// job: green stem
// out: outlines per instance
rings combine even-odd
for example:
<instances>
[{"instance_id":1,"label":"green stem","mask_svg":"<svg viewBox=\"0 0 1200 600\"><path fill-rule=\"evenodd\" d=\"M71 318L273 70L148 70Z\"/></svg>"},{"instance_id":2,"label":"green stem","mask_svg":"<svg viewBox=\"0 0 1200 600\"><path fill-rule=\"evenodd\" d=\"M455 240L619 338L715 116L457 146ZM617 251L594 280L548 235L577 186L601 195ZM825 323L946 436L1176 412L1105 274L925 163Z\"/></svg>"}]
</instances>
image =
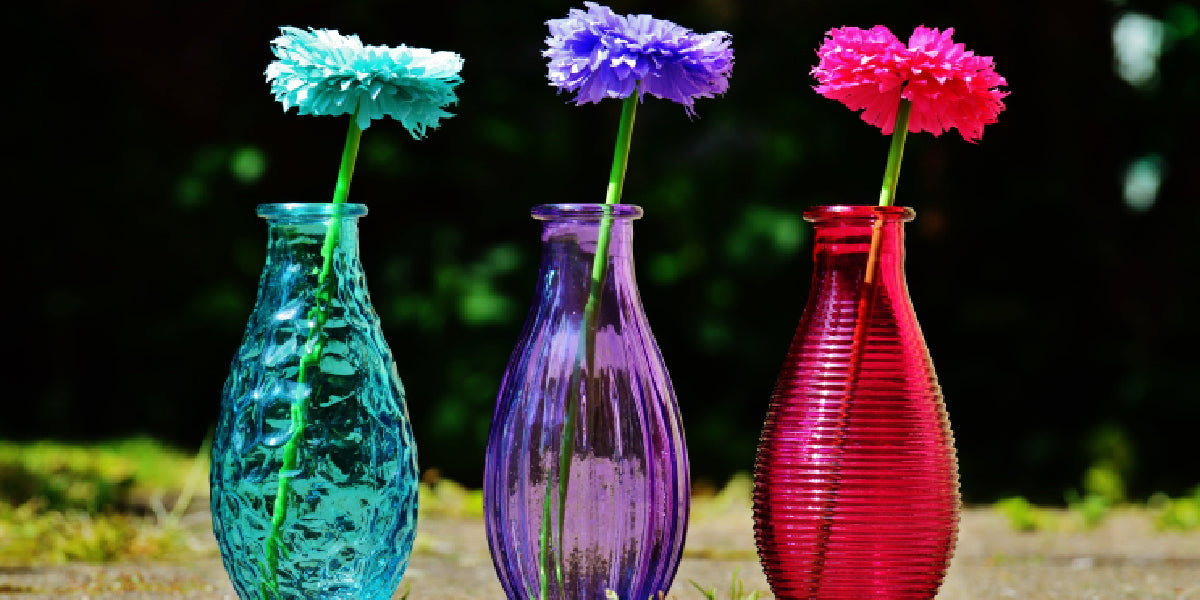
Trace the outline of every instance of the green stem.
<instances>
[{"instance_id":1,"label":"green stem","mask_svg":"<svg viewBox=\"0 0 1200 600\"><path fill-rule=\"evenodd\" d=\"M912 105L910 101L901 98L899 102L884 175L879 201L879 206L893 206L899 174L908 128L908 123Z\"/></svg>"},{"instance_id":2,"label":"green stem","mask_svg":"<svg viewBox=\"0 0 1200 600\"><path fill-rule=\"evenodd\" d=\"M622 194L630 147L632 130L634 123L638 101L638 86L623 102L609 183L606 193L605 204L613 204L619 202Z\"/></svg>"},{"instance_id":3,"label":"green stem","mask_svg":"<svg viewBox=\"0 0 1200 600\"><path fill-rule=\"evenodd\" d=\"M320 357L324 346L323 330L327 317L327 307L332 299L330 276L332 272L334 250L340 242L341 217L340 206L347 198L359 147L362 131L356 124L356 118L351 116L333 197L334 209L321 250L322 264L317 280L314 306L307 315L314 322L305 342L306 353L300 359L297 384L309 383L311 370L319 368ZM308 403L316 389L311 386L306 396L292 404L290 412L292 432L283 449L283 456L273 510L271 530L265 541L265 580L261 588L264 598L280 596L278 580L278 560L286 551L280 538L287 513L290 484L297 467L299 447L307 424Z\"/></svg>"},{"instance_id":4,"label":"green stem","mask_svg":"<svg viewBox=\"0 0 1200 600\"><path fill-rule=\"evenodd\" d=\"M551 554L550 539L550 526L552 501L551 496L550 478L547 476L547 487L543 502L542 525L539 536L539 600L546 600L549 596L549 575Z\"/></svg>"},{"instance_id":5,"label":"green stem","mask_svg":"<svg viewBox=\"0 0 1200 600\"><path fill-rule=\"evenodd\" d=\"M568 386L567 411L560 440L557 519L558 553L552 553L550 535L550 481L548 477L543 507L543 520L540 541L540 574L541 600L548 598L550 556L554 556L554 568L560 593L564 588L562 558L561 554L565 543L565 516L567 493L569 487L572 451L574 447L576 423L580 401L580 391L585 363L588 369L593 368L600 301L607 273L608 251L611 239L612 216L605 214L601 218L596 244L588 296L581 319L582 330L571 380ZM623 102L609 182L605 199L606 206L618 203L621 199L638 100L637 87Z\"/></svg>"},{"instance_id":6,"label":"green stem","mask_svg":"<svg viewBox=\"0 0 1200 600\"><path fill-rule=\"evenodd\" d=\"M337 204L346 202L359 148L362 131L357 125L357 114L351 117L340 165L332 203Z\"/></svg>"}]
</instances>

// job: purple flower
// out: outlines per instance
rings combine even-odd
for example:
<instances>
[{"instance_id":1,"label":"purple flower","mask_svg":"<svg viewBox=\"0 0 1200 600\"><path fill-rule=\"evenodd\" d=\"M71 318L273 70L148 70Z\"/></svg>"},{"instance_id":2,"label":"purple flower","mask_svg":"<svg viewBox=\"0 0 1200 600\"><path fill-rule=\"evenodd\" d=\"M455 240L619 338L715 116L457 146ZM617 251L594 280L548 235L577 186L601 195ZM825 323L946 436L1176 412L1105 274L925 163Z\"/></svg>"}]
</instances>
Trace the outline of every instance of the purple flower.
<instances>
[{"instance_id":1,"label":"purple flower","mask_svg":"<svg viewBox=\"0 0 1200 600\"><path fill-rule=\"evenodd\" d=\"M693 103L696 98L711 98L726 91L733 62L730 34L720 31L702 35L668 21L653 18L649 15L616 15L610 8L591 2L584 2L587 11L571 9L568 18L547 21L551 36L546 39L548 48L542 54L549 59L548 79L561 91L575 92L577 105L609 98L627 98L637 89L639 102L645 93L682 104L689 115L694 115Z\"/></svg>"}]
</instances>

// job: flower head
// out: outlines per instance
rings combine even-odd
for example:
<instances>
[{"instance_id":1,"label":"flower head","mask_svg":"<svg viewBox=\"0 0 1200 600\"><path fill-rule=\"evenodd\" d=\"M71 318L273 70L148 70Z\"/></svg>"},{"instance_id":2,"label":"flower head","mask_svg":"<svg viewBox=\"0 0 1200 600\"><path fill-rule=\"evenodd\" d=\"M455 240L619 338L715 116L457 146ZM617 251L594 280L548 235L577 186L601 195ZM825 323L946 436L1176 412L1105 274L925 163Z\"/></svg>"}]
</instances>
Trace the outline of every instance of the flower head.
<instances>
[{"instance_id":1,"label":"flower head","mask_svg":"<svg viewBox=\"0 0 1200 600\"><path fill-rule=\"evenodd\" d=\"M282 34L274 40L272 50L277 59L268 65L266 76L276 100L282 103L285 111L294 106L301 115L355 115L358 127L365 130L372 120L389 116L399 120L414 138L424 137L427 127L437 127L439 119L452 116L442 108L457 102L454 89L462 80L459 74L464 61L457 53L406 47L364 46L356 35L342 36L335 30L304 30L293 27L281 27Z\"/></svg>"},{"instance_id":2,"label":"flower head","mask_svg":"<svg viewBox=\"0 0 1200 600\"><path fill-rule=\"evenodd\" d=\"M550 32L543 55L549 59L548 79L561 91L576 92L576 105L611 98L628 98L637 87L639 99L646 93L682 104L689 115L695 115L693 105L696 98L711 98L726 91L733 62L733 53L729 33L719 31L701 35L668 21L653 18L649 15L616 15L610 8L591 2L584 2L587 10L571 9L568 18L547 21Z\"/></svg>"},{"instance_id":3,"label":"flower head","mask_svg":"<svg viewBox=\"0 0 1200 600\"><path fill-rule=\"evenodd\" d=\"M1005 78L995 73L992 57L978 56L952 41L953 27L941 32L935 28L917 27L906 46L884 26L876 26L867 31L853 27L836 28L827 32L825 41L818 51L820 63L810 71L820 84L814 88L820 94L841 102L853 110L862 110L862 119L880 128L884 134L891 134L900 98L912 102L908 132L928 131L936 135L955 127L966 141L974 142L981 138L984 125L996 122L998 113L1005 108L1002 99L1009 94L997 87L1007 85Z\"/></svg>"}]
</instances>

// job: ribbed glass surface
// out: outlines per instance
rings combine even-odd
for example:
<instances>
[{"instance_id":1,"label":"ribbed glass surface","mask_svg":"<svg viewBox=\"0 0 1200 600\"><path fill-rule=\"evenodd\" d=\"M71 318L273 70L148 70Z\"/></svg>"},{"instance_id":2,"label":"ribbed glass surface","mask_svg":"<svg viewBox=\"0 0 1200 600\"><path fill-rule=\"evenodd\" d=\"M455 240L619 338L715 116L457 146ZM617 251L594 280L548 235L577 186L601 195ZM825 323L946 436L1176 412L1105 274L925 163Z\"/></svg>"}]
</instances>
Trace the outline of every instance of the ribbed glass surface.
<instances>
[{"instance_id":1,"label":"ribbed glass surface","mask_svg":"<svg viewBox=\"0 0 1200 600\"><path fill-rule=\"evenodd\" d=\"M901 208L821 207L804 214L815 226L814 274L808 302L781 371L762 431L755 473L754 506L756 539L764 570L777 599L933 598L940 587L956 541L959 503L957 468L952 435L933 366L908 296L903 270L903 222L912 219L912 210ZM868 284L866 278L873 237L878 248L878 264Z\"/></svg>"},{"instance_id":2,"label":"ribbed glass surface","mask_svg":"<svg viewBox=\"0 0 1200 600\"><path fill-rule=\"evenodd\" d=\"M278 594L267 594L268 598L391 599L404 571L412 547L417 516L417 471L416 454L403 389L368 295L358 251L357 217L366 213L363 205L342 205L339 244L334 248L330 292L322 334L310 342L322 245L332 222L332 206L327 204L261 205L258 213L268 219L268 250L255 307L226 383L212 454L211 501L214 531L227 572L241 599L262 598L263 582L272 579L266 566L266 538L270 535L281 475L291 478L279 539L281 543L277 570ZM297 381L306 343L323 343L318 365L303 384ZM298 435L296 468L283 471L284 447ZM303 405L306 416L302 430L296 430L291 409Z\"/></svg>"},{"instance_id":3,"label":"ribbed glass surface","mask_svg":"<svg viewBox=\"0 0 1200 600\"><path fill-rule=\"evenodd\" d=\"M535 208L534 217L544 220L543 255L535 298L524 329L504 374L488 444L484 480L484 510L490 550L502 585L509 599L538 598L542 581L542 548L554 555L545 564L562 566L561 588L553 565L549 568L548 599L601 600L610 589L622 599L644 600L670 589L682 551L689 508L689 474L682 425L668 374L643 312L635 281L631 250L632 220L642 213L636 206L553 205ZM581 317L586 305L601 214L614 215L603 292L600 297L594 357L574 381L573 373L580 350ZM570 402L578 402L567 460L563 461L563 433ZM567 477L565 501L560 503L560 482ZM571 381L579 382L573 395Z\"/></svg>"}]
</instances>

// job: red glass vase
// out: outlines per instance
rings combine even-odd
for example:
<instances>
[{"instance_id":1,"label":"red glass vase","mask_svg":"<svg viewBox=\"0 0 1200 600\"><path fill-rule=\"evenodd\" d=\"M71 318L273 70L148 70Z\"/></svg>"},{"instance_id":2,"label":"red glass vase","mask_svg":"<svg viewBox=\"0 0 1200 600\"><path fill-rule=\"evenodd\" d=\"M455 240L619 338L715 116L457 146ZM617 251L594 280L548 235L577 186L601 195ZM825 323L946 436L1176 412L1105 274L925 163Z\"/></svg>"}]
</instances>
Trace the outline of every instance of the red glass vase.
<instances>
[{"instance_id":1,"label":"red glass vase","mask_svg":"<svg viewBox=\"0 0 1200 600\"><path fill-rule=\"evenodd\" d=\"M780 599L934 598L941 584L956 544L959 506L957 463L949 422L933 366L908 295L903 267L904 251L903 225L915 216L911 209L900 207L832 206L812 208L803 215L815 228L814 269L809 298L777 382L761 436L755 470L754 507L756 541L764 570L775 596Z\"/></svg>"}]
</instances>

